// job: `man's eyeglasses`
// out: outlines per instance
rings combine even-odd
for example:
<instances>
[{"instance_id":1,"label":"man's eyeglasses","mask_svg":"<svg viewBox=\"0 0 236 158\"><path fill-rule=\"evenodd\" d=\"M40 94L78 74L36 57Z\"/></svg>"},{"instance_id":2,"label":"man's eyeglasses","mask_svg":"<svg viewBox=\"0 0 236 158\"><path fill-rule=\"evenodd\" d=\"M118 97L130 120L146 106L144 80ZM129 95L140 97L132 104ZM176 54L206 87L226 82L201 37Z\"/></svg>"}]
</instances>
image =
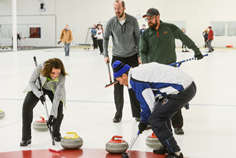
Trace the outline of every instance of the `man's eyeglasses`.
<instances>
[{"instance_id":1,"label":"man's eyeglasses","mask_svg":"<svg viewBox=\"0 0 236 158\"><path fill-rule=\"evenodd\" d=\"M151 18L147 18L146 16L145 20L147 21L150 21L154 19L156 16L155 16Z\"/></svg>"}]
</instances>

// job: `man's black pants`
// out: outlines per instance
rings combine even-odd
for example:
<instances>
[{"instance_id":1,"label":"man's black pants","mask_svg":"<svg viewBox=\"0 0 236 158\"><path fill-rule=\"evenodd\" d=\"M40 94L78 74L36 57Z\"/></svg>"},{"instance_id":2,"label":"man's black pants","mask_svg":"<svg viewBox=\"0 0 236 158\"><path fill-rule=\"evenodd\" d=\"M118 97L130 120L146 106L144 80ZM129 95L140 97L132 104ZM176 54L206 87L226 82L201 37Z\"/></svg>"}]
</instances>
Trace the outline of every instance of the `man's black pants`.
<instances>
[{"instance_id":1,"label":"man's black pants","mask_svg":"<svg viewBox=\"0 0 236 158\"><path fill-rule=\"evenodd\" d=\"M114 118L121 119L122 117L122 113L124 101L123 88L124 86L118 83L114 85L114 97L116 108L116 113ZM136 98L135 91L134 93L133 89L130 89L128 90L130 99L132 114L133 117L141 117L141 113L140 115L141 110L139 101ZM130 57L124 58L113 56L112 61L112 65L117 59L125 64L127 64L132 67L135 67L139 65L138 60L138 58L136 54Z\"/></svg>"},{"instance_id":2,"label":"man's black pants","mask_svg":"<svg viewBox=\"0 0 236 158\"><path fill-rule=\"evenodd\" d=\"M94 49L97 49L97 38L93 36L92 37Z\"/></svg>"},{"instance_id":3,"label":"man's black pants","mask_svg":"<svg viewBox=\"0 0 236 158\"><path fill-rule=\"evenodd\" d=\"M181 109L179 111L175 113L171 119L172 124L173 128L182 128L183 126L183 118L182 114Z\"/></svg>"},{"instance_id":4,"label":"man's black pants","mask_svg":"<svg viewBox=\"0 0 236 158\"><path fill-rule=\"evenodd\" d=\"M36 97L32 91L31 91L27 93L27 94L24 101L22 111L22 125L23 123L22 130L22 140L31 140L31 125L33 117L33 110L37 103L38 103L39 99L40 98ZM63 114L63 103L60 101L58 109L58 114L57 118L53 121L53 136L55 137L60 136L60 129L61 123L63 119L64 115ZM44 94L48 95L48 96L52 103L54 96L54 95L52 91L50 91L43 89L44 93ZM40 102L41 106L43 106L45 105L42 105ZM43 108L45 107L41 107Z\"/></svg>"},{"instance_id":5,"label":"man's black pants","mask_svg":"<svg viewBox=\"0 0 236 158\"><path fill-rule=\"evenodd\" d=\"M99 47L100 53L101 55L103 52L103 39L98 39L97 42Z\"/></svg>"},{"instance_id":6,"label":"man's black pants","mask_svg":"<svg viewBox=\"0 0 236 158\"><path fill-rule=\"evenodd\" d=\"M155 134L164 147L167 149L169 154L174 153L181 150L177 144L176 140L174 138L170 128L170 124L168 123L173 115L186 105L195 95L196 93L196 86L194 82L192 82L192 84L188 88L181 92L176 95L169 95L161 100L162 101L158 102L154 110L149 119L150 124Z\"/></svg>"}]
</instances>

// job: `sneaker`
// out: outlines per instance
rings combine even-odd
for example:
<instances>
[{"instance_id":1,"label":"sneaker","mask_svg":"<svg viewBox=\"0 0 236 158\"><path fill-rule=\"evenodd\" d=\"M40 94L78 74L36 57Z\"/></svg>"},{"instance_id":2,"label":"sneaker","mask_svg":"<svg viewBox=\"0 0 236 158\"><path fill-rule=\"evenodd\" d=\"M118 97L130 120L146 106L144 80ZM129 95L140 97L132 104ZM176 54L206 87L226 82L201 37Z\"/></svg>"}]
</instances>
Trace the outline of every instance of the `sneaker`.
<instances>
[{"instance_id":1,"label":"sneaker","mask_svg":"<svg viewBox=\"0 0 236 158\"><path fill-rule=\"evenodd\" d=\"M182 52L185 52L183 49Z\"/></svg>"},{"instance_id":2,"label":"sneaker","mask_svg":"<svg viewBox=\"0 0 236 158\"><path fill-rule=\"evenodd\" d=\"M141 117L135 117L135 119L138 123L139 122L141 121Z\"/></svg>"},{"instance_id":3,"label":"sneaker","mask_svg":"<svg viewBox=\"0 0 236 158\"><path fill-rule=\"evenodd\" d=\"M165 158L184 158L182 153L181 152L179 156L175 154L171 154L166 156Z\"/></svg>"},{"instance_id":4,"label":"sneaker","mask_svg":"<svg viewBox=\"0 0 236 158\"><path fill-rule=\"evenodd\" d=\"M29 146L27 145L31 144L31 140L23 140L20 142L20 146Z\"/></svg>"},{"instance_id":5,"label":"sneaker","mask_svg":"<svg viewBox=\"0 0 236 158\"><path fill-rule=\"evenodd\" d=\"M214 50L215 49L212 49L212 53Z\"/></svg>"},{"instance_id":6,"label":"sneaker","mask_svg":"<svg viewBox=\"0 0 236 158\"><path fill-rule=\"evenodd\" d=\"M190 52L187 50L185 50L185 52Z\"/></svg>"},{"instance_id":7,"label":"sneaker","mask_svg":"<svg viewBox=\"0 0 236 158\"><path fill-rule=\"evenodd\" d=\"M162 144L159 148L153 150L153 153L156 154L164 154L168 153L168 152Z\"/></svg>"},{"instance_id":8,"label":"sneaker","mask_svg":"<svg viewBox=\"0 0 236 158\"><path fill-rule=\"evenodd\" d=\"M213 51L208 51L206 52L211 53Z\"/></svg>"},{"instance_id":9,"label":"sneaker","mask_svg":"<svg viewBox=\"0 0 236 158\"><path fill-rule=\"evenodd\" d=\"M181 128L174 128L174 130L175 134L179 135L183 135L184 133L183 129Z\"/></svg>"}]
</instances>

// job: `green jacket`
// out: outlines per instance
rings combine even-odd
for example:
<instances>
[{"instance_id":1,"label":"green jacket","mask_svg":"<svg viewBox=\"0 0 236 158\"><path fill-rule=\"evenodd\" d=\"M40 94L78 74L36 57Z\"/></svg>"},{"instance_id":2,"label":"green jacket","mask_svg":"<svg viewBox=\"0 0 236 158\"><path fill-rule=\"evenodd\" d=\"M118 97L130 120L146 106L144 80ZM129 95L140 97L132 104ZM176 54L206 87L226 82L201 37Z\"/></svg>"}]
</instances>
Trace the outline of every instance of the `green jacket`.
<instances>
[{"instance_id":1,"label":"green jacket","mask_svg":"<svg viewBox=\"0 0 236 158\"><path fill-rule=\"evenodd\" d=\"M201 53L199 49L191 39L181 31L178 27L173 24L167 23L160 21L160 25L158 30L154 30L154 31L150 29L149 28L144 31L141 37L139 48L140 56L143 64L151 62L157 62L163 64L170 64L176 62L175 39L180 39L183 43L185 45L189 48L193 50L195 52L195 56L196 55L202 54Z\"/></svg>"}]
</instances>

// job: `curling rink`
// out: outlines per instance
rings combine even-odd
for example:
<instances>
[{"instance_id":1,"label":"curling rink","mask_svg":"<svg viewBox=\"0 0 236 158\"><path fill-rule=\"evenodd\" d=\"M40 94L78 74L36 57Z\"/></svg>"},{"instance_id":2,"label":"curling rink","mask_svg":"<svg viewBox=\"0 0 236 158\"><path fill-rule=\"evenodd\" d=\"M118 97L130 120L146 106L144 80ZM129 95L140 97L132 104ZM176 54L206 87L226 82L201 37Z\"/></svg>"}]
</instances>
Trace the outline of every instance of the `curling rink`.
<instances>
[{"instance_id":1,"label":"curling rink","mask_svg":"<svg viewBox=\"0 0 236 158\"><path fill-rule=\"evenodd\" d=\"M108 70L103 57L98 50L71 49L70 53L70 57L65 57L63 48L54 48L56 49L34 50L11 52L0 52L0 68L1 72L0 79L0 110L5 111L5 117L0 120L0 158L72 158L121 158L121 155L116 155L108 154L105 149L105 144L115 135L123 136L123 139L129 143L135 138L138 131L138 124L132 116L126 86L124 95L125 101L123 112L123 117L121 123L113 123L113 119L115 112L115 108L113 96L113 87L105 88L105 84L109 84ZM236 49L231 49L215 48L214 52L200 60L189 61L182 64L179 68L191 76L197 85L197 94L190 103L190 110L182 109L184 120L184 135L174 135L178 143L185 158L219 158L228 157L232 158L236 157L235 147L236 137L236 101L235 97L236 79ZM43 132L39 132L32 129L32 144L26 147L20 147L21 136L22 132L22 106L25 95L23 91L35 67L33 59L36 55L38 64L50 58L59 58L63 61L66 71L69 75L66 79L66 88L67 104L64 110L64 117L61 127L61 135L65 136L67 132L76 132L84 141L83 146L78 150L66 150L61 147L59 142L55 145L61 149L61 153L52 153L47 150L51 145L51 139L48 131ZM162 158L166 155L157 155L152 153L152 149L145 145L146 137L152 133L151 129L143 132L139 137L130 152L129 158ZM41 115L46 118L44 106L39 101L34 110L34 116L33 121L39 120ZM181 49L177 49L177 61L191 58L195 55L191 49L189 53L181 52ZM207 49L203 48L201 51L203 55L207 53ZM47 100L48 109L51 110L51 103Z\"/></svg>"}]
</instances>

